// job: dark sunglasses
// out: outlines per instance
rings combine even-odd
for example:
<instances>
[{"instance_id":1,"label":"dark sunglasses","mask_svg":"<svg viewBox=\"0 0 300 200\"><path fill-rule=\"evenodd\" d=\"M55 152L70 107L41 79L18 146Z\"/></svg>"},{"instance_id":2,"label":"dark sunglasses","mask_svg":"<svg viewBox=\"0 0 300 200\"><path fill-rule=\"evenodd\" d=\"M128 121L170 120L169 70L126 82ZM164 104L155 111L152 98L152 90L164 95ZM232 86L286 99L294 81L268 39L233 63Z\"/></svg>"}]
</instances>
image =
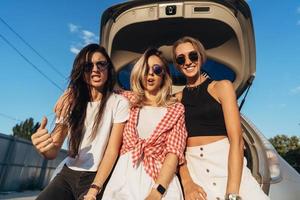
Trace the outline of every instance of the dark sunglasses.
<instances>
[{"instance_id":1,"label":"dark sunglasses","mask_svg":"<svg viewBox=\"0 0 300 200\"><path fill-rule=\"evenodd\" d=\"M156 64L152 66L152 70L154 74L158 76L164 73L164 71L163 67L157 64ZM149 69L147 66L146 73L147 75L149 73Z\"/></svg>"},{"instance_id":2,"label":"dark sunglasses","mask_svg":"<svg viewBox=\"0 0 300 200\"><path fill-rule=\"evenodd\" d=\"M106 61L100 61L96 62L95 64L98 70L102 72L103 71L105 71L108 67L109 63ZM94 63L90 62L88 62L84 64L84 71L87 72L91 72L93 68L94 64Z\"/></svg>"},{"instance_id":3,"label":"dark sunglasses","mask_svg":"<svg viewBox=\"0 0 300 200\"><path fill-rule=\"evenodd\" d=\"M192 51L188 53L188 57L190 61L194 62L198 61L198 59L199 57L197 52L196 51ZM186 59L185 55L181 54L180 55L176 57L176 62L178 65L182 65L185 64L186 60Z\"/></svg>"}]
</instances>

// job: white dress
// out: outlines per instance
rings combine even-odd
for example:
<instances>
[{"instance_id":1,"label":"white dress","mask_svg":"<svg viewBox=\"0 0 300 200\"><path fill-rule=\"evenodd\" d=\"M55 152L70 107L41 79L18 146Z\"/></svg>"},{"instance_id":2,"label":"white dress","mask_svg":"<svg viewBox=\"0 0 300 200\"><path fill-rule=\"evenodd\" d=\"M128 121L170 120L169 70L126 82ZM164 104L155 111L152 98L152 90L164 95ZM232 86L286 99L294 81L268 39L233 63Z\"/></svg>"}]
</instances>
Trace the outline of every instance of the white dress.
<instances>
[{"instance_id":1,"label":"white dress","mask_svg":"<svg viewBox=\"0 0 300 200\"><path fill-rule=\"evenodd\" d=\"M135 168L133 165L131 152L128 152L120 156L115 168L109 181L106 187L103 195L102 200L142 200L146 198L155 183L153 179L148 175L144 169L143 162L139 162ZM162 107L157 107L145 106L140 110L137 129L139 134L139 137L144 139L148 137L152 133L156 126L164 116L166 112L166 108ZM180 184L178 178L175 174L167 189L162 199L165 200L183 200L183 197Z\"/></svg>"}]
</instances>

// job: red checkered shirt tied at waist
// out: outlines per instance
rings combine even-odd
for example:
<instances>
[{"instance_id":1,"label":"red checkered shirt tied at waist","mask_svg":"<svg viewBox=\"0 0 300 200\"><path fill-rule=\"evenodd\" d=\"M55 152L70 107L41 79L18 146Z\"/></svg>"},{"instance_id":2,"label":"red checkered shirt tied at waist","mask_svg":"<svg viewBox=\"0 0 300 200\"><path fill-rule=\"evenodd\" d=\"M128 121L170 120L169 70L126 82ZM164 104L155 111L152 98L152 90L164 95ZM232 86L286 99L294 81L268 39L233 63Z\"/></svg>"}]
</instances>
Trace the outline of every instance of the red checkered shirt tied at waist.
<instances>
[{"instance_id":1,"label":"red checkered shirt tied at waist","mask_svg":"<svg viewBox=\"0 0 300 200\"><path fill-rule=\"evenodd\" d=\"M124 129L123 136L123 142L121 150L121 155L126 153L130 151L132 154L133 165L134 167L138 165L138 163L142 161L145 170L147 174L155 180L158 178L159 172L167 153L173 153L178 156L179 165L183 164L185 160L184 156L184 152L186 143L187 133L185 125L184 114L184 106L180 103L176 103L172 105L167 107L167 112L163 118L156 127L153 133L146 139L142 139L138 137L137 128L138 116L140 108L136 107L132 107L130 111L130 116L128 121ZM130 93L126 92L124 96L131 100Z\"/></svg>"}]
</instances>

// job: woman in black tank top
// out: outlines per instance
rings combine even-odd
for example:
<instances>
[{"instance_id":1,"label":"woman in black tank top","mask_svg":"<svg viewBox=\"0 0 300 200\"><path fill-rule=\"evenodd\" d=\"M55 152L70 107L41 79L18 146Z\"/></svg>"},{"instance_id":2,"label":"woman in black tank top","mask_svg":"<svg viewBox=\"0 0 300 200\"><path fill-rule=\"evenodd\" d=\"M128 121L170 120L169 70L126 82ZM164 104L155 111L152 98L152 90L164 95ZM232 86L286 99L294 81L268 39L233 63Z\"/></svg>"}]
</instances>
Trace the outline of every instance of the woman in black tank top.
<instances>
[{"instance_id":1,"label":"woman in black tank top","mask_svg":"<svg viewBox=\"0 0 300 200\"><path fill-rule=\"evenodd\" d=\"M180 173L185 199L189 200L200 199L246 199L269 199L263 192L256 181L252 176L250 171L246 166L246 160L244 159L243 150L244 145L243 141L239 110L237 104L235 92L234 88L231 82L227 80L213 81L200 73L201 67L206 60L206 54L203 45L196 39L189 37L183 37L174 43L173 48L173 58L175 65L186 77L187 84L183 91L175 95L185 105L185 114L186 126L188 133L188 138L186 152L186 163L180 167L179 173Z\"/></svg>"}]
</instances>

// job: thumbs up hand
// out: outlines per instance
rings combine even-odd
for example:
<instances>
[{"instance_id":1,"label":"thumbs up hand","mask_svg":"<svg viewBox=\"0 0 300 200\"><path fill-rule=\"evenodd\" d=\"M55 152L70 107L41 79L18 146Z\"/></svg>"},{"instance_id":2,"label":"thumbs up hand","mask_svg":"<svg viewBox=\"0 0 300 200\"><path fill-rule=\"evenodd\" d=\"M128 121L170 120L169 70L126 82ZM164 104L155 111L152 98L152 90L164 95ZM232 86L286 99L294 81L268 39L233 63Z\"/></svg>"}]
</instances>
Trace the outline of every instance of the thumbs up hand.
<instances>
[{"instance_id":1,"label":"thumbs up hand","mask_svg":"<svg viewBox=\"0 0 300 200\"><path fill-rule=\"evenodd\" d=\"M39 128L37 130L31 137L32 142L35 147L38 151L38 152L42 154L48 151L54 147L53 140L51 136L46 128L47 123L47 119L48 118L44 117L41 122L41 124Z\"/></svg>"}]
</instances>

